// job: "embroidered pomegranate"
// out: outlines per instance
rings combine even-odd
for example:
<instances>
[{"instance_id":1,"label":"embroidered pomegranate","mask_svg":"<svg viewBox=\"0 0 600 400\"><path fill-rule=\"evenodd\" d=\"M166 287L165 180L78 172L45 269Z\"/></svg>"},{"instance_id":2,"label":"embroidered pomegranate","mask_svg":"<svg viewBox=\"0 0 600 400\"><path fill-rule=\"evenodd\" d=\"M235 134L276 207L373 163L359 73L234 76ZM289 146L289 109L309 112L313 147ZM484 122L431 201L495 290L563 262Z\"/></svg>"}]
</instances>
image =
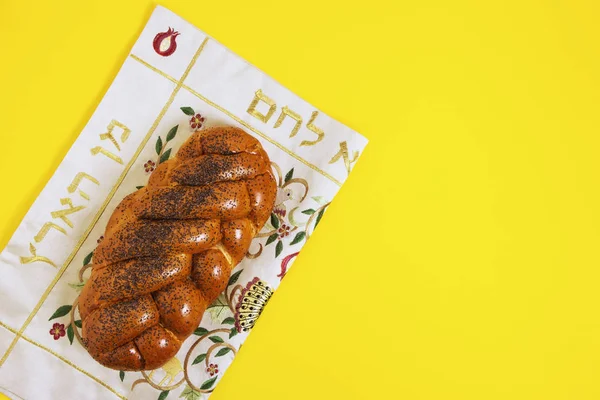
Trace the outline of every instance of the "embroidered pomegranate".
<instances>
[{"instance_id":1,"label":"embroidered pomegranate","mask_svg":"<svg viewBox=\"0 0 600 400\"><path fill-rule=\"evenodd\" d=\"M159 33L156 35L153 41L153 47L157 54L165 57L169 56L174 53L177 47L176 38L180 33L175 31L169 27L168 31Z\"/></svg>"}]
</instances>

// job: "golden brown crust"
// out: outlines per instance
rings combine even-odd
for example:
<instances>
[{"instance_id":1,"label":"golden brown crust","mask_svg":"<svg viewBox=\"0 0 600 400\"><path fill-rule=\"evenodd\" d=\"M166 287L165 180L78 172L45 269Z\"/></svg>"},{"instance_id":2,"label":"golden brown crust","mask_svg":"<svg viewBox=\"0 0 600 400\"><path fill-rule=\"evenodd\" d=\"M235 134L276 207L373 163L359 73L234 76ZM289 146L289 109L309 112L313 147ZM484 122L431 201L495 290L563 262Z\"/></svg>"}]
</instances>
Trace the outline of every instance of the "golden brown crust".
<instances>
[{"instance_id":1,"label":"golden brown crust","mask_svg":"<svg viewBox=\"0 0 600 400\"><path fill-rule=\"evenodd\" d=\"M133 208L133 212L138 218L155 219L201 219L218 218L222 220L229 220L244 217L250 212L250 197L244 180L236 182L222 182L209 185L196 187L188 186L158 187L152 190L146 190L138 196Z\"/></svg>"},{"instance_id":2,"label":"golden brown crust","mask_svg":"<svg viewBox=\"0 0 600 400\"><path fill-rule=\"evenodd\" d=\"M232 269L232 263L228 261L222 251L216 249L212 249L201 253L193 255L191 279L194 283L201 291L210 304L212 303L225 288Z\"/></svg>"},{"instance_id":3,"label":"golden brown crust","mask_svg":"<svg viewBox=\"0 0 600 400\"><path fill-rule=\"evenodd\" d=\"M189 276L191 269L191 255L185 253L164 257L142 257L125 261L121 261L104 267L96 266L94 272L80 294L78 305L81 317L85 319L90 312L99 307L154 292L168 284Z\"/></svg>"},{"instance_id":4,"label":"golden brown crust","mask_svg":"<svg viewBox=\"0 0 600 400\"><path fill-rule=\"evenodd\" d=\"M208 185L216 182L233 181L252 178L261 173L264 173L268 167L267 160L260 155L244 153L229 155L208 154L184 161L181 164L174 168L170 175L170 180L177 184L195 186Z\"/></svg>"},{"instance_id":5,"label":"golden brown crust","mask_svg":"<svg viewBox=\"0 0 600 400\"><path fill-rule=\"evenodd\" d=\"M183 340L193 333L197 327L204 311L208 305L201 292L188 278L171 284L153 293L153 297L157 305L160 315L160 320L163 326L175 334L179 339Z\"/></svg>"},{"instance_id":6,"label":"golden brown crust","mask_svg":"<svg viewBox=\"0 0 600 400\"><path fill-rule=\"evenodd\" d=\"M183 145L174 158L160 164L150 177L147 186L124 198L109 219L103 240L94 252L92 273L81 293L78 304L83 323L83 338L92 357L107 367L123 370L157 369L175 355L182 343L197 327L207 306L225 289L232 270L244 257L253 238L271 214L275 201L277 186L271 171L269 158L258 141L240 129L231 127L216 127L194 133Z\"/></svg>"},{"instance_id":7,"label":"golden brown crust","mask_svg":"<svg viewBox=\"0 0 600 400\"><path fill-rule=\"evenodd\" d=\"M96 265L103 265L137 257L157 256L184 252L194 254L205 250L217 244L221 240L220 225L220 220L213 219L209 220L148 220L140 219L135 221L121 224L110 236L106 236L97 248L94 254L94 261Z\"/></svg>"}]
</instances>

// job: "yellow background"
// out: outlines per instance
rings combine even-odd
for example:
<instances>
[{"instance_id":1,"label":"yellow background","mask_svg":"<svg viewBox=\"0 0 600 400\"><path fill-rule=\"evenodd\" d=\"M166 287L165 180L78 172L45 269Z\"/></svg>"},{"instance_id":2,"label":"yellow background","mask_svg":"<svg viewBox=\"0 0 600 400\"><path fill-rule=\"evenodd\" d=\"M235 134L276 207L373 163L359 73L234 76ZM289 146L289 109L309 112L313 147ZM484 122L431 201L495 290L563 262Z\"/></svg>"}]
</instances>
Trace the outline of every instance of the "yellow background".
<instances>
[{"instance_id":1,"label":"yellow background","mask_svg":"<svg viewBox=\"0 0 600 400\"><path fill-rule=\"evenodd\" d=\"M600 6L593 0L431 1L372 1L364 2L309 0L206 1L162 2L310 102L368 137L371 141L352 174L211 399L600 399L599 187L600 59ZM150 0L25 2L1 0L0 5L0 246L4 245L85 124L121 65L154 7Z\"/></svg>"}]
</instances>

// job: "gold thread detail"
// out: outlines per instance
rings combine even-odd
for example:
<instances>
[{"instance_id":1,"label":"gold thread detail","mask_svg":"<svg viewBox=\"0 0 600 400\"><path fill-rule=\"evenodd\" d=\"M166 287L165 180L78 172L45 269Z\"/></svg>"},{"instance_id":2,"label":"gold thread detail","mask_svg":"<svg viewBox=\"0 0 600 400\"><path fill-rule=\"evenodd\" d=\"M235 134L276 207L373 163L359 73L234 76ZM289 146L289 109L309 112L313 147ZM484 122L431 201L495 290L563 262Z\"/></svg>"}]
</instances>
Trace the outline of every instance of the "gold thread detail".
<instances>
[{"instance_id":1,"label":"gold thread detail","mask_svg":"<svg viewBox=\"0 0 600 400\"><path fill-rule=\"evenodd\" d=\"M301 142L300 146L310 146L314 145L322 140L323 140L324 136L325 135L323 130L319 128L314 125L314 122L317 117L319 113L318 111L314 111L313 113L312 111L311 117L308 123L307 124L307 128L311 131L316 134L318 138L316 140L312 141L305 140Z\"/></svg>"},{"instance_id":2,"label":"gold thread detail","mask_svg":"<svg viewBox=\"0 0 600 400\"><path fill-rule=\"evenodd\" d=\"M106 133L100 134L100 139L103 140L107 139L110 140L117 149L119 152L121 149L117 141L112 134L112 132L110 132Z\"/></svg>"},{"instance_id":3,"label":"gold thread detail","mask_svg":"<svg viewBox=\"0 0 600 400\"><path fill-rule=\"evenodd\" d=\"M34 238L35 241L39 243L43 240L49 231L49 230L53 228L67 236L67 233L65 229L51 222L46 222L42 227L38 233Z\"/></svg>"},{"instance_id":4,"label":"gold thread detail","mask_svg":"<svg viewBox=\"0 0 600 400\"><path fill-rule=\"evenodd\" d=\"M183 83L182 88L188 91L209 105L227 115L259 136L266 140L297 160L324 176L339 186L342 186L341 182L315 165L305 160L290 150L289 150L278 142L272 139L236 116L200 94L188 86ZM130 57L167 79L177 83L177 80L169 75L158 69L131 53Z\"/></svg>"},{"instance_id":5,"label":"gold thread detail","mask_svg":"<svg viewBox=\"0 0 600 400\"><path fill-rule=\"evenodd\" d=\"M79 193L82 198L84 198L84 199L89 201L90 199L89 195L88 195L84 192L82 190L78 190Z\"/></svg>"},{"instance_id":6,"label":"gold thread detail","mask_svg":"<svg viewBox=\"0 0 600 400\"><path fill-rule=\"evenodd\" d=\"M46 257L37 255L37 251L35 247L32 243L30 243L29 248L31 255L30 257L20 256L20 263L23 264L27 264L35 262L41 262L49 264L56 268L57 268L56 264Z\"/></svg>"},{"instance_id":7,"label":"gold thread detail","mask_svg":"<svg viewBox=\"0 0 600 400\"><path fill-rule=\"evenodd\" d=\"M351 171L351 164L357 161L359 155L358 151L354 151L352 159L350 159L346 140L339 143L340 151L334 155L329 162L330 165L336 162L341 158L343 158L344 164L349 175Z\"/></svg>"},{"instance_id":8,"label":"gold thread detail","mask_svg":"<svg viewBox=\"0 0 600 400\"><path fill-rule=\"evenodd\" d=\"M94 183L98 186L100 184L98 180L92 176L84 172L80 172L76 174L76 175L71 184L67 188L68 193L73 193L77 190L82 198L87 199L85 200L90 200L90 197L85 192L78 188L81 183L83 179L87 179Z\"/></svg>"},{"instance_id":9,"label":"gold thread detail","mask_svg":"<svg viewBox=\"0 0 600 400\"><path fill-rule=\"evenodd\" d=\"M84 233L54 279L47 288L33 310L28 317L18 332L0 361L0 367L2 366L14 348L17 342L33 318L37 313L52 290L72 261L98 221L121 184L125 177L154 132L179 91L183 86L183 82L191 70L203 49L208 41L208 36L202 43L192 58L182 77L173 90L167 102L155 120L153 124L115 184L89 226Z\"/></svg>"},{"instance_id":10,"label":"gold thread detail","mask_svg":"<svg viewBox=\"0 0 600 400\"><path fill-rule=\"evenodd\" d=\"M340 187L342 183L332 176L318 167L305 160L291 151L281 144L255 128L246 122L242 120L227 110L218 105L186 85L181 86L209 105L225 114L257 135L268 141L297 160L329 179Z\"/></svg>"},{"instance_id":11,"label":"gold thread detail","mask_svg":"<svg viewBox=\"0 0 600 400\"><path fill-rule=\"evenodd\" d=\"M285 119L286 116L288 116L296 121L295 125L291 132L289 136L291 138L295 136L298 132L301 127L303 121L302 120L301 116L290 109L285 105L282 109L281 113L274 126L274 128L280 127Z\"/></svg>"},{"instance_id":12,"label":"gold thread detail","mask_svg":"<svg viewBox=\"0 0 600 400\"><path fill-rule=\"evenodd\" d=\"M260 89L255 92L255 95L248 108L247 113L253 116L258 119L266 124L276 110L276 105L275 101L270 98L263 93L261 89ZM261 100L268 105L269 109L267 113L263 114L256 109L256 108Z\"/></svg>"},{"instance_id":13,"label":"gold thread detail","mask_svg":"<svg viewBox=\"0 0 600 400\"><path fill-rule=\"evenodd\" d=\"M167 74L148 63L137 56L133 54L130 54L130 57L148 68L169 80L174 83L178 83L177 79Z\"/></svg>"},{"instance_id":14,"label":"gold thread detail","mask_svg":"<svg viewBox=\"0 0 600 400\"><path fill-rule=\"evenodd\" d=\"M111 152L107 150L100 146L97 146L91 149L91 153L92 155L96 155L100 153L103 154L109 158L120 164L124 164L122 159Z\"/></svg>"},{"instance_id":15,"label":"gold thread detail","mask_svg":"<svg viewBox=\"0 0 600 400\"><path fill-rule=\"evenodd\" d=\"M56 219L59 218L64 222L70 227L73 228L74 226L71 220L66 216L75 213L85 208L85 206L78 206L74 207L70 198L61 198L60 201L61 205L65 205L69 207L68 209L65 209L53 211L51 213L52 218Z\"/></svg>"},{"instance_id":16,"label":"gold thread detail","mask_svg":"<svg viewBox=\"0 0 600 400\"><path fill-rule=\"evenodd\" d=\"M131 130L126 126L118 121L113 119L107 127L107 132L100 135L101 140L108 139L116 146L120 152L120 148L116 140L112 134L115 126L116 126L122 129L121 140L124 143L128 138L131 132Z\"/></svg>"},{"instance_id":17,"label":"gold thread detail","mask_svg":"<svg viewBox=\"0 0 600 400\"><path fill-rule=\"evenodd\" d=\"M127 398L98 378L94 376L88 372L82 369L67 359L56 353L54 351L22 334L21 336L22 338L33 345L45 351L54 356L83 374L87 376L115 394L118 397L124 400L127 400ZM0 321L0 326L13 333L14 334L19 334L16 330L1 322Z\"/></svg>"}]
</instances>

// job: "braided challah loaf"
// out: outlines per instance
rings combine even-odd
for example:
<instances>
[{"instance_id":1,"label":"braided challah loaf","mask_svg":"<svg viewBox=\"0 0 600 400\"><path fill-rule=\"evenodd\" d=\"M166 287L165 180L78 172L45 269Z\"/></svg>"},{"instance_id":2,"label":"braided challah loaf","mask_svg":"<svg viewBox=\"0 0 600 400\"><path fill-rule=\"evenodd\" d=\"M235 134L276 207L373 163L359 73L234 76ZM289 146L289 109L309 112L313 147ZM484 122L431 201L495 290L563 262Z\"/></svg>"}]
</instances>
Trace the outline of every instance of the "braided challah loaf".
<instances>
[{"instance_id":1,"label":"braided challah loaf","mask_svg":"<svg viewBox=\"0 0 600 400\"><path fill-rule=\"evenodd\" d=\"M244 257L253 238L270 215L275 201L277 186L271 171L269 158L258 141L240 129L228 127L217 127L196 132L183 145L174 158L159 165L150 177L148 185L123 199L110 218L102 241L95 251L91 275L84 287L78 301L82 322L83 340L91 356L106 367L122 370L151 370L161 366L176 354L184 340L197 328L206 309L226 287L231 271Z\"/></svg>"}]
</instances>

